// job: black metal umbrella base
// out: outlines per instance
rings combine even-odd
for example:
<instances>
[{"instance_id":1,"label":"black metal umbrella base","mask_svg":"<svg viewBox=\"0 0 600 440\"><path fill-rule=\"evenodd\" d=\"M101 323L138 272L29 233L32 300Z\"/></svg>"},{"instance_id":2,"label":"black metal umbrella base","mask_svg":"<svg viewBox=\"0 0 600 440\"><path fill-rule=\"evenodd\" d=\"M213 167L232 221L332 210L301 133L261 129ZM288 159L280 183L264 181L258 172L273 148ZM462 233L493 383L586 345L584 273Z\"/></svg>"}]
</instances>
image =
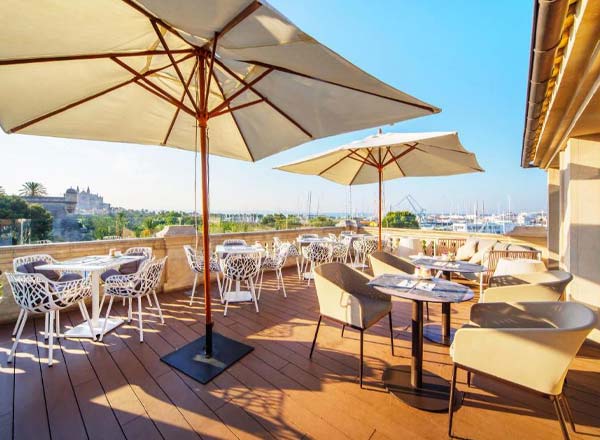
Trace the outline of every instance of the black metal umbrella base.
<instances>
[{"instance_id":1,"label":"black metal umbrella base","mask_svg":"<svg viewBox=\"0 0 600 440\"><path fill-rule=\"evenodd\" d=\"M205 354L205 343L206 337L204 336L161 358L162 361L197 381L203 384L208 383L220 374L255 349L250 346L224 336L218 333L212 333L212 356L208 358Z\"/></svg>"}]
</instances>

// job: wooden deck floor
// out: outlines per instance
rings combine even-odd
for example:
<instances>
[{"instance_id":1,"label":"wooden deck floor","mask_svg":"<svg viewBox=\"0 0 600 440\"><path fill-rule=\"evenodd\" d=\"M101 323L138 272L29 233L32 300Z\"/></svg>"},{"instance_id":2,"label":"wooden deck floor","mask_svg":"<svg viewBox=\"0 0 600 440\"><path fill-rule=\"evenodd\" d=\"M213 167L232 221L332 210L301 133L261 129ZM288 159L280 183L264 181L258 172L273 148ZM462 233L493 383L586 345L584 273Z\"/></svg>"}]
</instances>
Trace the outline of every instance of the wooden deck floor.
<instances>
[{"instance_id":1,"label":"wooden deck floor","mask_svg":"<svg viewBox=\"0 0 600 440\"><path fill-rule=\"evenodd\" d=\"M307 359L318 313L314 288L307 288L290 270L286 273L287 299L275 291L271 276L263 289L259 314L248 304L231 306L227 317L222 317L222 306L215 301L216 330L253 345L256 350L207 386L203 386L166 366L158 358L203 334L201 302L190 308L184 293L160 296L166 322L161 326L154 309L146 310L145 343L139 343L135 320L106 336L104 343L64 338L54 356L58 361L51 369L46 366L47 349L41 336L42 320L28 322L15 363L7 365L6 360L11 342L10 326L0 326L0 439L161 439L309 438L328 439L446 439L447 415L422 412L406 406L385 392L380 381L382 370L389 364L409 364L410 334L402 330L409 324L410 303L397 300L394 305L396 356L391 356L385 320L365 336L366 391L357 386L358 334L350 329L341 339L339 325L323 324L313 361ZM560 439L560 432L550 402L477 376L455 418L455 435L471 439ZM567 393L574 411L579 433L571 438L587 439L600 437L600 348L585 345L569 373ZM449 378L451 370L447 347L426 343L425 368ZM453 325L458 326L466 319L470 303L453 306ZM61 317L65 326L81 321L79 314L74 312ZM431 306L431 321L440 320L440 307ZM466 390L465 377L460 376L459 389Z\"/></svg>"}]
</instances>

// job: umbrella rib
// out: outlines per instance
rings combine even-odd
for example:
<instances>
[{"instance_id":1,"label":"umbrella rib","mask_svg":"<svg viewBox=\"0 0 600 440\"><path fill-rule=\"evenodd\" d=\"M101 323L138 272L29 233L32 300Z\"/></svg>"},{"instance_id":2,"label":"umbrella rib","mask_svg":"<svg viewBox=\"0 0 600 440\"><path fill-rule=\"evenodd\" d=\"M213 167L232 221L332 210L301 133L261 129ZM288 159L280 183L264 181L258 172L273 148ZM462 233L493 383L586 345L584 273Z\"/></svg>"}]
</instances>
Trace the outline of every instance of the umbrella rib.
<instances>
[{"instance_id":1,"label":"umbrella rib","mask_svg":"<svg viewBox=\"0 0 600 440\"><path fill-rule=\"evenodd\" d=\"M150 88L144 87L147 90L153 89L156 91L156 95L162 98L166 101L179 108L185 112L196 118L197 116L196 112L193 111L183 104L180 104L178 100L158 86L149 80L134 69L125 63L120 60L113 58L112 60L119 65L132 74L136 79L135 84L142 85L138 80L143 82L143 83Z\"/></svg>"},{"instance_id":2,"label":"umbrella rib","mask_svg":"<svg viewBox=\"0 0 600 440\"><path fill-rule=\"evenodd\" d=\"M414 146L408 146L407 150L404 151L397 156L395 156L390 152L390 153L392 157L388 162L383 164L384 167L395 161L397 162L397 160L401 158L407 154L417 149L416 145L412 145Z\"/></svg>"},{"instance_id":3,"label":"umbrella rib","mask_svg":"<svg viewBox=\"0 0 600 440\"><path fill-rule=\"evenodd\" d=\"M264 102L264 98L259 98L259 99L236 106L230 107L232 106L228 106L228 108L215 113L210 112L210 117L212 118L236 111L250 106Z\"/></svg>"},{"instance_id":4,"label":"umbrella rib","mask_svg":"<svg viewBox=\"0 0 600 440\"><path fill-rule=\"evenodd\" d=\"M100 59L104 59L118 57L133 57L144 56L167 55L169 51L163 50L148 50L144 51L140 51L127 53L122 53L118 52L102 54L88 54L64 56L46 57L28 58L18 59L0 60L0 66L9 65L16 65L48 62L69 61L83 60ZM193 52L193 49L178 49L170 51L173 54L188 54Z\"/></svg>"},{"instance_id":5,"label":"umbrella rib","mask_svg":"<svg viewBox=\"0 0 600 440\"><path fill-rule=\"evenodd\" d=\"M433 107L404 100L387 96L372 92L359 89L358 88L315 77L314 76L302 73L286 68L277 66L267 63L256 61L250 61L238 60L267 68L273 68L273 69L281 72L299 76L321 82L344 88L366 94L408 105L435 113L439 111Z\"/></svg>"},{"instance_id":6,"label":"umbrella rib","mask_svg":"<svg viewBox=\"0 0 600 440\"><path fill-rule=\"evenodd\" d=\"M94 94L78 100L45 114L28 121L12 128L7 131L9 133L15 133L23 129L68 110L84 103L92 100L130 84L136 82L137 78L133 78L108 88ZM163 70L171 66L169 63L168 65L145 72L142 76L148 76ZM192 57L194 54L189 54L177 62L181 62Z\"/></svg>"},{"instance_id":7,"label":"umbrella rib","mask_svg":"<svg viewBox=\"0 0 600 440\"><path fill-rule=\"evenodd\" d=\"M225 107L229 106L230 103L237 97L249 89L252 89L252 86L261 80L266 76L274 70L272 69L268 69L263 72L255 79L248 83L243 83L244 85L242 88L229 97L227 98L223 95L224 101L218 105L209 112L209 117L212 117ZM259 95L262 100L265 98Z\"/></svg>"},{"instance_id":8,"label":"umbrella rib","mask_svg":"<svg viewBox=\"0 0 600 440\"><path fill-rule=\"evenodd\" d=\"M246 18L262 6L262 4L258 1L255 0L245 8L239 14L226 24L218 34L219 37L229 32ZM214 45L214 41L209 41L201 48L206 49L212 44Z\"/></svg>"},{"instance_id":9,"label":"umbrella rib","mask_svg":"<svg viewBox=\"0 0 600 440\"><path fill-rule=\"evenodd\" d=\"M350 153L349 153L338 160L331 165L326 168L317 174L320 176L321 176L328 171L339 164L340 163L351 156L353 153L351 150Z\"/></svg>"},{"instance_id":10,"label":"umbrella rib","mask_svg":"<svg viewBox=\"0 0 600 440\"><path fill-rule=\"evenodd\" d=\"M170 50L163 35L158 27L156 19L150 19L151 24L157 36L163 47L163 48L167 50L167 55L169 59L173 65L175 71L183 87L185 92L190 100L192 106L197 113L199 113L199 109L197 104L191 94L182 73L173 56L170 52Z\"/></svg>"},{"instance_id":11,"label":"umbrella rib","mask_svg":"<svg viewBox=\"0 0 600 440\"><path fill-rule=\"evenodd\" d=\"M246 149L253 163L255 161L254 157L248 145L248 143L236 117L236 115L231 111L231 116L234 122ZM214 70L211 72L214 77L215 85L216 83L223 99L225 99L224 92Z\"/></svg>"},{"instance_id":12,"label":"umbrella rib","mask_svg":"<svg viewBox=\"0 0 600 440\"><path fill-rule=\"evenodd\" d=\"M180 111L180 107L177 107L174 114L167 132L163 141L160 145L166 145L166 144L174 126ZM188 88L191 82L194 77L194 74L198 66L198 61L197 58L190 75L188 79L186 89ZM184 91L181 96L180 103L183 104L186 96L186 91Z\"/></svg>"},{"instance_id":13,"label":"umbrella rib","mask_svg":"<svg viewBox=\"0 0 600 440\"><path fill-rule=\"evenodd\" d=\"M163 27L178 37L184 42L192 47L197 47L188 41L174 28L159 18L155 16L139 5L135 2L131 0L122 0L123 2L139 12L151 20L155 20L160 23Z\"/></svg>"},{"instance_id":14,"label":"umbrella rib","mask_svg":"<svg viewBox=\"0 0 600 440\"><path fill-rule=\"evenodd\" d=\"M356 173L352 179L349 184L350 186L354 184L354 182L358 176L360 172L364 166L367 162L363 162L359 167Z\"/></svg>"},{"instance_id":15,"label":"umbrella rib","mask_svg":"<svg viewBox=\"0 0 600 440\"><path fill-rule=\"evenodd\" d=\"M351 153L356 156L358 156L358 159L354 158L356 157L350 156L350 158L351 158L367 164L374 167L378 167L377 166L376 162L370 162L368 154L364 157L359 154L358 151L359 150L351 150Z\"/></svg>"},{"instance_id":16,"label":"umbrella rib","mask_svg":"<svg viewBox=\"0 0 600 440\"><path fill-rule=\"evenodd\" d=\"M311 139L313 138L312 134L303 127L296 121L292 118L253 87L249 87L251 91L257 95L261 98L271 107L295 126ZM245 80L239 76L223 63L215 58L215 62L222 68L231 76L244 85L247 84Z\"/></svg>"}]
</instances>

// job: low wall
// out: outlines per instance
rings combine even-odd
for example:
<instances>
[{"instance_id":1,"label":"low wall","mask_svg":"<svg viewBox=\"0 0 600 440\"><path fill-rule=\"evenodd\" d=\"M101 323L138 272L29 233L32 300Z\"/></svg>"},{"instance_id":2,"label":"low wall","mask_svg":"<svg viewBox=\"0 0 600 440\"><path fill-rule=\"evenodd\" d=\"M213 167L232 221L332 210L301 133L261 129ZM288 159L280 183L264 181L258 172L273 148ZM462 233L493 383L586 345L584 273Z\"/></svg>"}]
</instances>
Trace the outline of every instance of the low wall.
<instances>
[{"instance_id":1,"label":"low wall","mask_svg":"<svg viewBox=\"0 0 600 440\"><path fill-rule=\"evenodd\" d=\"M194 275L189 269L183 249L183 245L194 245L196 237L190 231L190 227L170 227L164 231L161 237L60 243L55 243L40 245L0 246L0 271L4 273L13 271L12 262L14 258L27 255L38 254L48 254L58 260L63 260L92 255L107 255L112 247L124 252L127 248L142 246L152 247L155 257L160 258L168 256L162 283L160 290L169 292L188 289L192 286ZM256 241L271 243L275 235L284 241L293 241L300 233L316 233L320 235L331 233L339 234L344 228L334 227L310 228L239 233L211 234L211 247L214 251L215 246L227 239L241 238L252 244ZM1 275L0 282L3 286L3 294L0 290L0 323L12 322L16 320L18 313L18 308L13 299L5 276ZM289 260L286 265L295 265L295 260ZM202 284L202 277L199 277L199 284Z\"/></svg>"}]
</instances>

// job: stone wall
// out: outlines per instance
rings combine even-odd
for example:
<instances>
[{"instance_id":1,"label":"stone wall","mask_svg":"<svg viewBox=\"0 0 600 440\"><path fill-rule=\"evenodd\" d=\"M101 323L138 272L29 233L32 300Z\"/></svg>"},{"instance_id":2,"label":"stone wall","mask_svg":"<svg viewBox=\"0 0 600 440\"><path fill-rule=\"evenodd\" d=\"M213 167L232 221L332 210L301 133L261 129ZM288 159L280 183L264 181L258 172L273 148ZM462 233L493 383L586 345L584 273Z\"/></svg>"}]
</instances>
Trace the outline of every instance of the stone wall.
<instances>
[{"instance_id":1,"label":"stone wall","mask_svg":"<svg viewBox=\"0 0 600 440\"><path fill-rule=\"evenodd\" d=\"M168 255L161 290L169 292L190 289L192 285L194 277L187 264L183 248L185 244L194 245L196 238L192 230L185 226L172 226L162 232L161 237L151 238L141 238L79 242L55 243L40 245L0 246L0 269L1 273L13 271L12 263L13 259L20 256L36 254L48 254L58 260L63 260L92 255L107 255L111 247L123 251L130 247L146 246L153 248L154 254L158 259ZM325 235L330 232L337 234L344 228L326 227L240 233L211 234L211 247L214 251L215 246L222 243L225 239L240 238L250 243L257 241L261 243L271 243L275 235L284 241L288 240L293 241L301 233L316 233L320 235ZM5 276L0 276L0 284L4 284L3 293L0 289L0 323L12 322L16 320L18 313L18 308L14 302ZM295 260L289 260L286 265L295 265ZM203 277L199 277L200 285ZM198 240L201 244L201 235Z\"/></svg>"}]
</instances>

